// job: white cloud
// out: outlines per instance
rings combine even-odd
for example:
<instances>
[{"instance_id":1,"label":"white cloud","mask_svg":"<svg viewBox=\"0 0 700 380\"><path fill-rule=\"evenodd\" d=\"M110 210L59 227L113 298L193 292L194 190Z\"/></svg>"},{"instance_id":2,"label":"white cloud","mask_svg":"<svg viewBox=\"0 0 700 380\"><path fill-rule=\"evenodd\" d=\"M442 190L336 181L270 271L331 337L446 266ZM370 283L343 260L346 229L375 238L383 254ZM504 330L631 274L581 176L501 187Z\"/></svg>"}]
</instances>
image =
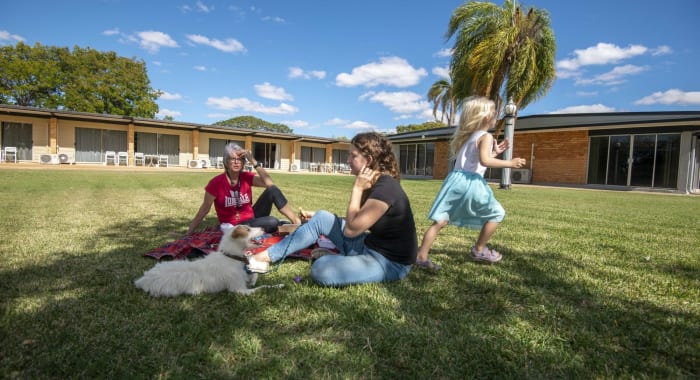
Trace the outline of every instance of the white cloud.
<instances>
[{"instance_id":1,"label":"white cloud","mask_svg":"<svg viewBox=\"0 0 700 380\"><path fill-rule=\"evenodd\" d=\"M306 71L299 67L290 67L288 77L291 79L298 78L309 79L313 78L318 79L324 79L326 75L326 71L314 70Z\"/></svg>"},{"instance_id":2,"label":"white cloud","mask_svg":"<svg viewBox=\"0 0 700 380\"><path fill-rule=\"evenodd\" d=\"M398 87L407 87L415 85L419 82L421 78L428 74L424 68L416 69L409 64L406 60L398 57L385 57L380 59L380 62L374 62L354 68L351 74L346 73L342 73L336 76L336 85L343 87L352 87L359 86L372 87L380 85L386 85Z\"/></svg>"},{"instance_id":3,"label":"white cloud","mask_svg":"<svg viewBox=\"0 0 700 380\"><path fill-rule=\"evenodd\" d=\"M273 17L271 16L266 16L262 18L262 21L269 21L277 23L284 23L285 21L285 19L278 16Z\"/></svg>"},{"instance_id":4,"label":"white cloud","mask_svg":"<svg viewBox=\"0 0 700 380\"><path fill-rule=\"evenodd\" d=\"M293 96L287 94L283 88L274 86L266 81L265 83L256 85L254 87L258 95L264 98L274 100L293 100Z\"/></svg>"},{"instance_id":5,"label":"white cloud","mask_svg":"<svg viewBox=\"0 0 700 380\"><path fill-rule=\"evenodd\" d=\"M612 70L589 79L579 79L574 82L578 85L598 84L605 85L616 85L625 82L625 78L626 76L638 74L649 69L649 66L638 66L630 64L616 67Z\"/></svg>"},{"instance_id":6,"label":"white cloud","mask_svg":"<svg viewBox=\"0 0 700 380\"><path fill-rule=\"evenodd\" d=\"M367 122L363 121L355 121L342 126L342 128L347 129L359 129L365 131L372 131L376 129L377 128L373 125Z\"/></svg>"},{"instance_id":7,"label":"white cloud","mask_svg":"<svg viewBox=\"0 0 700 380\"><path fill-rule=\"evenodd\" d=\"M280 115L285 114L293 114L299 111L296 107L283 103L275 107L266 106L257 102L252 101L246 98L239 98L233 99L226 97L215 98L213 97L209 97L206 103L207 105L217 109L228 110L240 109L246 112L252 112L264 114Z\"/></svg>"},{"instance_id":8,"label":"white cloud","mask_svg":"<svg viewBox=\"0 0 700 380\"><path fill-rule=\"evenodd\" d=\"M619 47L613 44L605 43L599 43L595 46L584 49L578 49L574 50L574 58L562 60L556 63L557 68L567 71L578 70L581 66L596 65L614 64L624 60L640 55L644 54L649 50L645 46L639 45L630 45L626 48Z\"/></svg>"},{"instance_id":9,"label":"white cloud","mask_svg":"<svg viewBox=\"0 0 700 380\"><path fill-rule=\"evenodd\" d=\"M663 45L656 48L652 49L651 54L654 56L672 54L673 52L672 48L666 45Z\"/></svg>"},{"instance_id":10,"label":"white cloud","mask_svg":"<svg viewBox=\"0 0 700 380\"><path fill-rule=\"evenodd\" d=\"M577 96L586 97L599 95L597 91L586 92L584 91L577 91L576 94Z\"/></svg>"},{"instance_id":11,"label":"white cloud","mask_svg":"<svg viewBox=\"0 0 700 380\"><path fill-rule=\"evenodd\" d=\"M655 104L672 105L687 105L700 106L700 91L685 92L678 89L671 89L664 92L656 92L648 96L642 98L634 102L635 105L651 105Z\"/></svg>"},{"instance_id":12,"label":"white cloud","mask_svg":"<svg viewBox=\"0 0 700 380\"><path fill-rule=\"evenodd\" d=\"M214 10L214 8L213 6L209 6L200 1L197 1L196 4L196 8L199 12L208 13Z\"/></svg>"},{"instance_id":13,"label":"white cloud","mask_svg":"<svg viewBox=\"0 0 700 380\"><path fill-rule=\"evenodd\" d=\"M206 118L222 119L226 119L231 118L231 115L223 113L210 113L206 115L208 117Z\"/></svg>"},{"instance_id":14,"label":"white cloud","mask_svg":"<svg viewBox=\"0 0 700 380\"><path fill-rule=\"evenodd\" d=\"M9 32L4 30L0 30L0 45L4 44L6 42L13 44L20 41L26 40L22 37L18 35L12 34Z\"/></svg>"},{"instance_id":15,"label":"white cloud","mask_svg":"<svg viewBox=\"0 0 700 380\"><path fill-rule=\"evenodd\" d=\"M113 29L109 29L102 32L102 34L107 36L118 35L120 34L120 32L119 28L115 28Z\"/></svg>"},{"instance_id":16,"label":"white cloud","mask_svg":"<svg viewBox=\"0 0 700 380\"><path fill-rule=\"evenodd\" d=\"M163 118L167 116L173 117L173 118L181 116L182 114L181 112L167 109L160 109L156 116L159 117Z\"/></svg>"},{"instance_id":17,"label":"white cloud","mask_svg":"<svg viewBox=\"0 0 700 380\"><path fill-rule=\"evenodd\" d=\"M342 125L350 123L348 122L350 121L338 118L335 118L328 120L322 124L329 126L335 126Z\"/></svg>"},{"instance_id":18,"label":"white cloud","mask_svg":"<svg viewBox=\"0 0 700 380\"><path fill-rule=\"evenodd\" d=\"M300 128L304 128L309 126L309 122L302 120L291 120L289 121L281 121L281 123L291 127Z\"/></svg>"},{"instance_id":19,"label":"white cloud","mask_svg":"<svg viewBox=\"0 0 700 380\"><path fill-rule=\"evenodd\" d=\"M595 104L593 105L586 105L572 106L563 108L549 113L552 114L556 114L579 113L597 113L614 112L615 108L610 107L600 104Z\"/></svg>"},{"instance_id":20,"label":"white cloud","mask_svg":"<svg viewBox=\"0 0 700 380\"><path fill-rule=\"evenodd\" d=\"M430 103L424 100L424 97L416 93L404 91L402 92L370 92L363 94L360 98L361 101L366 99L372 102L380 103L391 110L392 112L400 114L409 114L420 113L427 109L432 109Z\"/></svg>"},{"instance_id":21,"label":"white cloud","mask_svg":"<svg viewBox=\"0 0 700 380\"><path fill-rule=\"evenodd\" d=\"M159 99L166 100L177 100L182 99L182 95L181 95L178 93L172 94L165 91L162 91L164 92L160 95Z\"/></svg>"},{"instance_id":22,"label":"white cloud","mask_svg":"<svg viewBox=\"0 0 700 380\"><path fill-rule=\"evenodd\" d=\"M446 79L450 79L450 76L449 67L435 67L432 69L432 73L442 78Z\"/></svg>"},{"instance_id":23,"label":"white cloud","mask_svg":"<svg viewBox=\"0 0 700 380\"><path fill-rule=\"evenodd\" d=\"M194 43L212 47L216 49L224 52L231 53L241 52L245 53L247 50L240 42L235 39L231 38L225 39L226 40L211 39L205 36L199 35L186 35L186 38L190 41Z\"/></svg>"},{"instance_id":24,"label":"white cloud","mask_svg":"<svg viewBox=\"0 0 700 380\"><path fill-rule=\"evenodd\" d=\"M453 54L454 50L451 48L445 48L443 49L442 49L436 53L434 55L438 57L451 57Z\"/></svg>"},{"instance_id":25,"label":"white cloud","mask_svg":"<svg viewBox=\"0 0 700 380\"><path fill-rule=\"evenodd\" d=\"M157 53L161 47L169 47L174 48L179 46L176 41L172 39L169 35L158 31L143 31L141 32L137 32L138 40L140 46L147 51L151 53Z\"/></svg>"},{"instance_id":26,"label":"white cloud","mask_svg":"<svg viewBox=\"0 0 700 380\"><path fill-rule=\"evenodd\" d=\"M203 71L201 72L207 71L207 68L205 66L197 65L198 66L194 66L193 68L198 71Z\"/></svg>"}]
</instances>

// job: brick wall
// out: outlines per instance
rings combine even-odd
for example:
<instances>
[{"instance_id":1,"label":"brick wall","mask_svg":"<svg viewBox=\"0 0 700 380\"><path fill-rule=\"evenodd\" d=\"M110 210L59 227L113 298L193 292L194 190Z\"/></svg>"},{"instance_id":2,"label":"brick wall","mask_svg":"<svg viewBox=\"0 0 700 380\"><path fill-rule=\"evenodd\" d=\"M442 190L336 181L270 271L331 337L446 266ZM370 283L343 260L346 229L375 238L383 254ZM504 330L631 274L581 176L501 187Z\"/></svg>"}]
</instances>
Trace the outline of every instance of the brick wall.
<instances>
[{"instance_id":1,"label":"brick wall","mask_svg":"<svg viewBox=\"0 0 700 380\"><path fill-rule=\"evenodd\" d=\"M435 144L434 163L433 174L433 178L438 179L445 179L448 173L449 153L449 141L445 140L443 141L436 141Z\"/></svg>"},{"instance_id":2,"label":"brick wall","mask_svg":"<svg viewBox=\"0 0 700 380\"><path fill-rule=\"evenodd\" d=\"M588 145L588 131L555 131L551 132L525 133L516 133L514 137L513 156L527 159L527 168L531 169L531 183L539 183L585 184L586 176ZM443 179L448 175L449 145L449 140L435 142L434 173L434 179ZM534 161L530 153L534 153Z\"/></svg>"},{"instance_id":3,"label":"brick wall","mask_svg":"<svg viewBox=\"0 0 700 380\"><path fill-rule=\"evenodd\" d=\"M527 167L531 169L532 183L551 183L585 184L586 176L588 145L588 131L571 131L567 132L557 131L555 132L523 133L515 134L513 157L525 158L528 162ZM531 152L534 152L534 160L531 160Z\"/></svg>"}]
</instances>

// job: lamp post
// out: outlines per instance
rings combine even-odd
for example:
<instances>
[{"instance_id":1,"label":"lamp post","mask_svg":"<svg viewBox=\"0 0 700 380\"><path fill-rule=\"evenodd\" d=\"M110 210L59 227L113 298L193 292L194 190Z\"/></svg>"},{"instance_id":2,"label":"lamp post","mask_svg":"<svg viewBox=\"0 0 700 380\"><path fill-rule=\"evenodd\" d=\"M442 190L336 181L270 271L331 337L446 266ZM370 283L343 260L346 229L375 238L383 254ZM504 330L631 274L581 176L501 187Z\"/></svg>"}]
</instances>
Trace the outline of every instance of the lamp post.
<instances>
[{"instance_id":1,"label":"lamp post","mask_svg":"<svg viewBox=\"0 0 700 380\"><path fill-rule=\"evenodd\" d=\"M509 142L509 148L503 152L503 160L512 160L514 127L514 121L517 107L510 98L505 108L505 115L506 119L505 130L505 137ZM500 188L508 190L511 188L511 168L503 168L501 173Z\"/></svg>"}]
</instances>

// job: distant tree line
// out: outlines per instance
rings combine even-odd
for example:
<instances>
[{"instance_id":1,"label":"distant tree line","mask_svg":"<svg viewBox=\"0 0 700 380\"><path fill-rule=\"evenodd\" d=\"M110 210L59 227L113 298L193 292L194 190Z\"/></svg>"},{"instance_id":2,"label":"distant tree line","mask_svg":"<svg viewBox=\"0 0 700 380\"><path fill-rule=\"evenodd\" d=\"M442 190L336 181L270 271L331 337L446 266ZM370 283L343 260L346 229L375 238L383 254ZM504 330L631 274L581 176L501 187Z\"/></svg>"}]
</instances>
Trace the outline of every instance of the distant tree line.
<instances>
[{"instance_id":1,"label":"distant tree line","mask_svg":"<svg viewBox=\"0 0 700 380\"><path fill-rule=\"evenodd\" d=\"M293 133L292 129L285 125L280 123L271 123L252 116L240 116L217 122L212 125L256 130L277 132L286 133Z\"/></svg>"},{"instance_id":2,"label":"distant tree line","mask_svg":"<svg viewBox=\"0 0 700 380\"><path fill-rule=\"evenodd\" d=\"M442 128L447 126L443 122L435 120L436 121L430 121L420 124L416 124L400 125L396 127L396 132L399 133L410 132L429 129Z\"/></svg>"}]
</instances>

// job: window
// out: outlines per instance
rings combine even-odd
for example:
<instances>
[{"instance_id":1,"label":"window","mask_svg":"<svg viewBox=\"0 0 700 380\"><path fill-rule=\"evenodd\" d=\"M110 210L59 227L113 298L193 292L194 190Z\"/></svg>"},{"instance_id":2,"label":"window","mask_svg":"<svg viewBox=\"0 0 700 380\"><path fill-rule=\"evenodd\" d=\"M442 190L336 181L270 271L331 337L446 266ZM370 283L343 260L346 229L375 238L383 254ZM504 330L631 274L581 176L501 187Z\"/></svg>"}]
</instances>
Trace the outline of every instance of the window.
<instances>
[{"instance_id":1,"label":"window","mask_svg":"<svg viewBox=\"0 0 700 380\"><path fill-rule=\"evenodd\" d=\"M252 154L256 161L262 164L266 168L278 168L279 166L277 162L277 145L279 144L273 143L259 143L257 142L252 144Z\"/></svg>"},{"instance_id":2,"label":"window","mask_svg":"<svg viewBox=\"0 0 700 380\"><path fill-rule=\"evenodd\" d=\"M348 155L348 150L342 149L333 149L332 152L332 163L337 164L343 164L347 163Z\"/></svg>"},{"instance_id":3,"label":"window","mask_svg":"<svg viewBox=\"0 0 700 380\"><path fill-rule=\"evenodd\" d=\"M109 151L119 152L127 150L127 131L108 130L92 128L83 128L75 127L75 134L76 154L75 158L76 162L90 162L95 163L100 162L104 162L104 152Z\"/></svg>"},{"instance_id":4,"label":"window","mask_svg":"<svg viewBox=\"0 0 700 380\"><path fill-rule=\"evenodd\" d=\"M309 169L309 163L325 163L325 148L302 146L301 149L301 169Z\"/></svg>"},{"instance_id":5,"label":"window","mask_svg":"<svg viewBox=\"0 0 700 380\"><path fill-rule=\"evenodd\" d=\"M171 165L179 165L179 136L175 135L162 134L138 132L135 133L135 152L142 152L147 155L168 155L168 163Z\"/></svg>"},{"instance_id":6,"label":"window","mask_svg":"<svg viewBox=\"0 0 700 380\"><path fill-rule=\"evenodd\" d=\"M26 123L2 122L1 132L2 134L2 149L9 146L17 148L17 160L32 160L32 150L33 146L32 131L32 124Z\"/></svg>"},{"instance_id":7,"label":"window","mask_svg":"<svg viewBox=\"0 0 700 380\"><path fill-rule=\"evenodd\" d=\"M435 149L433 143L421 143L419 144L401 144L399 150L399 170L402 175L410 175L433 176L434 154Z\"/></svg>"},{"instance_id":8,"label":"window","mask_svg":"<svg viewBox=\"0 0 700 380\"><path fill-rule=\"evenodd\" d=\"M653 187L674 188L677 186L677 181L680 152L680 135L674 134L669 134L665 135L658 135L656 147L655 170Z\"/></svg>"},{"instance_id":9,"label":"window","mask_svg":"<svg viewBox=\"0 0 700 380\"><path fill-rule=\"evenodd\" d=\"M230 142L234 143L238 145L242 148L246 147L243 141L232 140L218 139L213 138L209 140L209 159L213 160L218 157L226 157L225 150L225 146Z\"/></svg>"},{"instance_id":10,"label":"window","mask_svg":"<svg viewBox=\"0 0 700 380\"><path fill-rule=\"evenodd\" d=\"M639 135L596 136L590 138L588 166L588 184L594 184L667 188L675 188L677 181L680 150L680 134L641 134Z\"/></svg>"}]
</instances>

